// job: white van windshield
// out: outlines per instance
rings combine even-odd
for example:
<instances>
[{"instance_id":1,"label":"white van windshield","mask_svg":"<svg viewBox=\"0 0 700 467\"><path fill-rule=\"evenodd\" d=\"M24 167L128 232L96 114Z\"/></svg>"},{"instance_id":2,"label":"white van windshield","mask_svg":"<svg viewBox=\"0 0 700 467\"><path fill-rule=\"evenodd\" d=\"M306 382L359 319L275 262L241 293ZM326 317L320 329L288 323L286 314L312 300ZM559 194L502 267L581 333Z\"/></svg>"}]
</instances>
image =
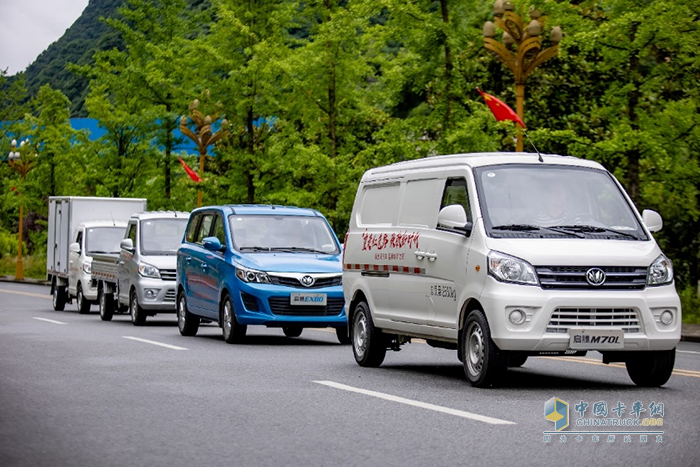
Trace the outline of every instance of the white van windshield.
<instances>
[{"instance_id":1,"label":"white van windshield","mask_svg":"<svg viewBox=\"0 0 700 467\"><path fill-rule=\"evenodd\" d=\"M182 241L184 233L188 220L185 216L181 218L158 218L143 220L141 222L141 252L145 255L175 255Z\"/></svg>"},{"instance_id":2,"label":"white van windshield","mask_svg":"<svg viewBox=\"0 0 700 467\"><path fill-rule=\"evenodd\" d=\"M477 185L484 222L490 237L569 237L592 238L610 238L625 240L646 240L647 237L627 201L610 174L606 171L577 167L546 165L502 165L476 169Z\"/></svg>"},{"instance_id":3,"label":"white van windshield","mask_svg":"<svg viewBox=\"0 0 700 467\"><path fill-rule=\"evenodd\" d=\"M229 217L229 222L235 249L242 252L279 252L302 253L317 253L334 255L340 253L335 237L328 225L321 217L286 216L254 215L233 215Z\"/></svg>"}]
</instances>

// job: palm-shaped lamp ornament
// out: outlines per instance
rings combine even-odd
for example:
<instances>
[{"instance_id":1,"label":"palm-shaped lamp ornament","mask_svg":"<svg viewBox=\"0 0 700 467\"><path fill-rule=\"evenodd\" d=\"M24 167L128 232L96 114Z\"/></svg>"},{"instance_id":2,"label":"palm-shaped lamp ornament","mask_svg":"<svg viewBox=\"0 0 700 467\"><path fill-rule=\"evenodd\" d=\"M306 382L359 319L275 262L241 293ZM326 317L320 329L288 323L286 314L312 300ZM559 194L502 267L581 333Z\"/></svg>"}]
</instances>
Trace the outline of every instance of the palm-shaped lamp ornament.
<instances>
[{"instance_id":1,"label":"palm-shaped lamp ornament","mask_svg":"<svg viewBox=\"0 0 700 467\"><path fill-rule=\"evenodd\" d=\"M194 122L195 128L193 132L188 126L188 118L183 115L180 120L180 131L185 135L194 141L197 146L200 155L199 164L199 176L203 177L205 160L207 155L209 146L214 144L227 134L228 128L228 123L226 119L222 120L219 131L213 131L213 124L220 119L220 110L221 104L216 104L217 110L213 115L205 115L198 109L200 105L200 100L196 99L188 106L190 119ZM203 195L201 187L198 191L197 207L201 206ZM210 96L209 90L203 90L202 97L207 100Z\"/></svg>"},{"instance_id":2,"label":"palm-shaped lamp ornament","mask_svg":"<svg viewBox=\"0 0 700 467\"><path fill-rule=\"evenodd\" d=\"M38 156L35 152L31 158L27 153L31 151L29 141L30 140L26 139L21 141L18 149L16 140L12 140L11 145L11 150L8 154L7 159L10 166L20 175L20 179L23 181L28 173L33 167L35 158ZM23 202L21 196L21 187L17 192L20 197L19 214L18 239L18 252L16 264L15 280L23 280L23 264L22 255L23 233Z\"/></svg>"},{"instance_id":3,"label":"palm-shaped lamp ornament","mask_svg":"<svg viewBox=\"0 0 700 467\"><path fill-rule=\"evenodd\" d=\"M551 46L543 49L542 31L548 18L541 15L540 11L531 8L529 13L530 21L526 23L520 15L514 12L514 5L509 1L497 0L494 5L494 22L487 21L483 28L484 46L498 57L510 70L514 75L516 86L516 113L524 122L524 100L525 84L528 76L542 63L558 54L559 44L563 35L561 28L557 26L551 29L550 36ZM516 151L523 151L522 129L518 129ZM496 31L496 26L503 31L502 43L495 39Z\"/></svg>"}]
</instances>

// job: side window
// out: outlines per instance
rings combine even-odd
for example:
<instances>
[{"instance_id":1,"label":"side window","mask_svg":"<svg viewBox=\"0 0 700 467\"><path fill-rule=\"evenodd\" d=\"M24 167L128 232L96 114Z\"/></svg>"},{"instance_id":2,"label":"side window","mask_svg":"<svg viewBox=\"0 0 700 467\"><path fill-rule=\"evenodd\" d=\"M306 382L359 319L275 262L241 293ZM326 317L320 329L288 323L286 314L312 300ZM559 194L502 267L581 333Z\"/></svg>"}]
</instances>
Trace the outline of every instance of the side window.
<instances>
[{"instance_id":1,"label":"side window","mask_svg":"<svg viewBox=\"0 0 700 467\"><path fill-rule=\"evenodd\" d=\"M222 245L226 245L225 234L223 219L221 215L216 215L214 221L214 226L211 235L215 237L219 240Z\"/></svg>"},{"instance_id":2,"label":"side window","mask_svg":"<svg viewBox=\"0 0 700 467\"><path fill-rule=\"evenodd\" d=\"M191 218L188 225L185 239L186 241L192 243L194 242L199 222L201 218L201 214L197 214Z\"/></svg>"},{"instance_id":3,"label":"side window","mask_svg":"<svg viewBox=\"0 0 700 467\"><path fill-rule=\"evenodd\" d=\"M471 222L472 218L466 180L465 178L460 177L458 178L449 178L446 182L441 204L440 209L444 208L446 206L457 204L462 205L465 210L467 216L467 220Z\"/></svg>"},{"instance_id":4,"label":"side window","mask_svg":"<svg viewBox=\"0 0 700 467\"><path fill-rule=\"evenodd\" d=\"M81 230L79 230L76 239L76 241L80 246L81 251L83 248L83 242L82 244L83 236L83 231Z\"/></svg>"},{"instance_id":5,"label":"side window","mask_svg":"<svg viewBox=\"0 0 700 467\"><path fill-rule=\"evenodd\" d=\"M136 245L136 224L131 222L128 226L126 237L127 238L131 239L134 245Z\"/></svg>"},{"instance_id":6,"label":"side window","mask_svg":"<svg viewBox=\"0 0 700 467\"><path fill-rule=\"evenodd\" d=\"M200 244L205 237L208 237L211 230L211 226L214 218L214 214L206 214L202 216L199 228L195 237L194 242Z\"/></svg>"}]
</instances>

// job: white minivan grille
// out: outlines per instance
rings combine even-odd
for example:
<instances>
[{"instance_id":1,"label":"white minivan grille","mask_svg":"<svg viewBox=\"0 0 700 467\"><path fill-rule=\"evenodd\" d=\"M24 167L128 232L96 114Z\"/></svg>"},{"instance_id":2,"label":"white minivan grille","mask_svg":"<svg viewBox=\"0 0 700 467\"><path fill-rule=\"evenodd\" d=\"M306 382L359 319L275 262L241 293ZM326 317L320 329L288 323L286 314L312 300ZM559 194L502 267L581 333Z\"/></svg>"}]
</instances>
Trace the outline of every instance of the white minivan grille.
<instances>
[{"instance_id":1,"label":"white minivan grille","mask_svg":"<svg viewBox=\"0 0 700 467\"><path fill-rule=\"evenodd\" d=\"M637 310L630 308L594 308L562 307L554 310L546 329L546 333L567 333L570 327L581 327L586 328L603 327L621 329L626 333L636 333L641 331Z\"/></svg>"}]
</instances>

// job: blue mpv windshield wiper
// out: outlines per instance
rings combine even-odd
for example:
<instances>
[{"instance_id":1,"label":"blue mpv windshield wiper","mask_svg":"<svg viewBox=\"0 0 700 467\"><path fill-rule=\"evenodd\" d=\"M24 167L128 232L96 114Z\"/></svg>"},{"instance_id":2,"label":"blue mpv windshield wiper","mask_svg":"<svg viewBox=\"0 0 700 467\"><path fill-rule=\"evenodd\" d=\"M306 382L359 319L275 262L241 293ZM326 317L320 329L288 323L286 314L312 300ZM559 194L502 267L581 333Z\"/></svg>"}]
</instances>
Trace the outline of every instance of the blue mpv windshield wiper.
<instances>
[{"instance_id":1,"label":"blue mpv windshield wiper","mask_svg":"<svg viewBox=\"0 0 700 467\"><path fill-rule=\"evenodd\" d=\"M582 238L585 236L580 233L567 230L562 230L560 226L552 227L548 227L535 225L525 224L509 224L505 225L492 226L492 229L497 230L524 231L532 231L547 230L566 235L580 237L578 238Z\"/></svg>"},{"instance_id":2,"label":"blue mpv windshield wiper","mask_svg":"<svg viewBox=\"0 0 700 467\"><path fill-rule=\"evenodd\" d=\"M331 254L324 251L318 250L311 248L301 247L297 247L291 246L293 247L274 247L270 248L271 251L294 252L306 252L324 254Z\"/></svg>"},{"instance_id":3,"label":"blue mpv windshield wiper","mask_svg":"<svg viewBox=\"0 0 700 467\"><path fill-rule=\"evenodd\" d=\"M239 251L252 251L256 252L260 251L264 251L268 252L271 251L271 247L251 246L244 246L242 247L238 247Z\"/></svg>"}]
</instances>

